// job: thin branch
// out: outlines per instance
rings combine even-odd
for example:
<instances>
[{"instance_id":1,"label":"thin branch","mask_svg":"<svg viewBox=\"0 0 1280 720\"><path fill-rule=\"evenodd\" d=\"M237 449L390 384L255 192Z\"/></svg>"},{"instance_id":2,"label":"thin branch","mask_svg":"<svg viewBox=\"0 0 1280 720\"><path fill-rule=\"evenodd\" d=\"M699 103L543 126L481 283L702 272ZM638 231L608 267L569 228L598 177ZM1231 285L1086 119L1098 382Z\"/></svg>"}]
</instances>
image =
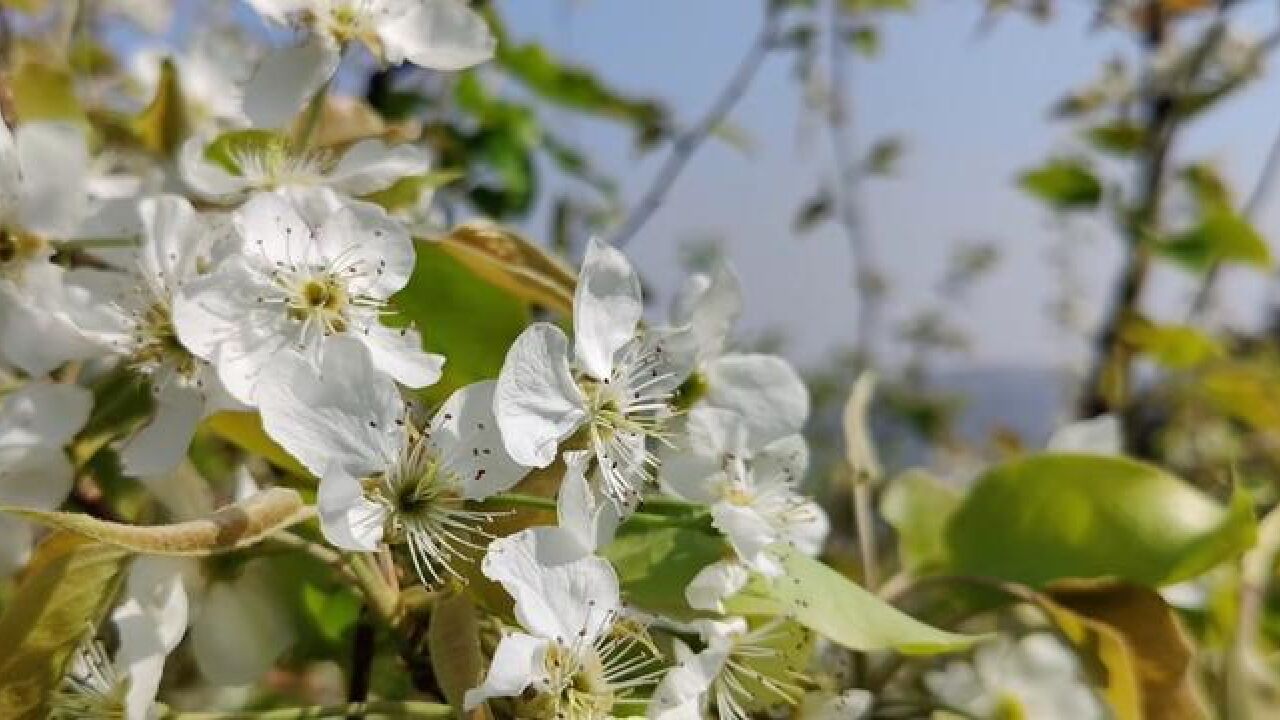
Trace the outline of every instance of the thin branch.
<instances>
[{"instance_id":1,"label":"thin branch","mask_svg":"<svg viewBox=\"0 0 1280 720\"><path fill-rule=\"evenodd\" d=\"M772 3L768 3L761 29L724 88L702 118L674 139L670 152L651 185L630 214L623 221L613 235L612 244L620 248L629 243L663 203L694 153L724 120L746 93L766 58L777 42L779 14Z\"/></svg>"},{"instance_id":2,"label":"thin branch","mask_svg":"<svg viewBox=\"0 0 1280 720\"><path fill-rule=\"evenodd\" d=\"M373 663L376 651L375 629L367 602L362 609L355 630L352 648L352 662L348 682L348 702L354 705L367 701L370 688ZM350 713L347 720L360 720L362 713Z\"/></svg>"},{"instance_id":3,"label":"thin branch","mask_svg":"<svg viewBox=\"0 0 1280 720\"><path fill-rule=\"evenodd\" d=\"M846 10L840 2L832 0L830 7L829 47L830 83L826 120L829 139L836 168L836 179L832 194L839 223L849 243L854 269L854 284L858 299L858 312L855 331L855 349L866 365L873 365L875 340L880 316L881 278L858 199L858 184L862 170L856 160L849 95L849 52L843 37Z\"/></svg>"}]
</instances>

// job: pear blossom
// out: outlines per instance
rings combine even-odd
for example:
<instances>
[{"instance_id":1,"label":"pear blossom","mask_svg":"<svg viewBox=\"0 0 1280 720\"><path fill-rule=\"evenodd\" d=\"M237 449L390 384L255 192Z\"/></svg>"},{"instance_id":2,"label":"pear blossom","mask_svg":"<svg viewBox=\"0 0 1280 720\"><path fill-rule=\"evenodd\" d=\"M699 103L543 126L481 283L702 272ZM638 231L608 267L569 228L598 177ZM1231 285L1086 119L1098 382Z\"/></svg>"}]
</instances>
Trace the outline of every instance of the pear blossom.
<instances>
[{"instance_id":1,"label":"pear blossom","mask_svg":"<svg viewBox=\"0 0 1280 720\"><path fill-rule=\"evenodd\" d=\"M67 671L48 701L48 720L82 720L86 718L103 718L113 720L150 720L159 713L152 713L152 708L144 704L135 705L129 701L130 678L118 671L99 641L90 638L75 649L69 661Z\"/></svg>"},{"instance_id":2,"label":"pear blossom","mask_svg":"<svg viewBox=\"0 0 1280 720\"><path fill-rule=\"evenodd\" d=\"M690 327L696 364L689 379L681 389L682 400L691 407L706 406L736 411L743 417L752 443L757 445L800 432L809 412L809 399L807 389L795 369L785 360L775 355L729 351L730 335L742 311L742 293L737 275L728 264L718 264L710 272L691 275L674 298L671 313L672 325Z\"/></svg>"},{"instance_id":3,"label":"pear blossom","mask_svg":"<svg viewBox=\"0 0 1280 720\"><path fill-rule=\"evenodd\" d=\"M664 459L663 482L676 496L710 506L714 525L725 534L741 562L753 570L769 575L778 575L782 570L768 550L772 544L785 541L810 556L819 553L830 525L820 506L795 490L807 464L807 447L799 436L782 437L759 449L751 447L752 436L743 418L735 412L709 407L697 407L687 415L686 443ZM735 577L726 576L723 582L736 584Z\"/></svg>"},{"instance_id":4,"label":"pear blossom","mask_svg":"<svg viewBox=\"0 0 1280 720\"><path fill-rule=\"evenodd\" d=\"M256 133L227 141L227 162L211 159L208 154L213 139L207 136L190 138L183 146L179 158L179 167L184 180L197 194L213 202L235 203L255 191L287 191L292 189L323 187L350 198L362 197L388 188L402 178L423 174L431 168L430 156L423 148L410 144L388 145L382 138L364 138L340 154L324 148L312 149L298 147L284 135Z\"/></svg>"},{"instance_id":5,"label":"pear blossom","mask_svg":"<svg viewBox=\"0 0 1280 720\"><path fill-rule=\"evenodd\" d=\"M462 0L250 0L250 5L266 18L278 23L299 22L311 28L336 55L341 47L350 42L361 42L379 59L390 65L405 61L424 67L447 71L460 70L488 60L492 56L496 43L484 20Z\"/></svg>"},{"instance_id":6,"label":"pear blossom","mask_svg":"<svg viewBox=\"0 0 1280 720\"><path fill-rule=\"evenodd\" d=\"M7 126L0 127L0 358L32 375L43 375L67 361L88 357L95 348L82 338L66 316L65 270L51 262L56 241L130 233L132 228L118 226L119 208L127 199L100 200L91 195L89 185L90 158L83 129L64 123L43 122L23 125L11 134Z\"/></svg>"},{"instance_id":7,"label":"pear blossom","mask_svg":"<svg viewBox=\"0 0 1280 720\"><path fill-rule=\"evenodd\" d=\"M1087 720L1106 717L1107 713L1088 686L1081 680L1079 662L1071 650L1049 633L1034 633L1018 639L1003 637L981 646L975 651L971 662L952 661L942 668L925 674L924 684L931 693L949 705L985 720L1020 717L1048 720Z\"/></svg>"},{"instance_id":8,"label":"pear blossom","mask_svg":"<svg viewBox=\"0 0 1280 720\"><path fill-rule=\"evenodd\" d=\"M414 267L413 241L378 207L365 203L340 203L329 193L308 194L298 203L270 193L256 195L232 216L244 247L211 272L187 283L174 306L175 327L181 342L197 356L213 364L222 383L236 400L255 406L262 371L288 353L301 352L315 368L321 365L327 346L338 337L355 338L367 351L375 368L409 387L425 387L440 379L444 358L424 352L416 329L391 327L380 322L391 295L405 286Z\"/></svg>"},{"instance_id":9,"label":"pear blossom","mask_svg":"<svg viewBox=\"0 0 1280 720\"><path fill-rule=\"evenodd\" d=\"M142 200L137 208L143 223L143 237L127 273L75 270L68 275L72 286L85 290L69 311L85 337L123 358L125 363L148 379L156 399L156 411L150 423L125 444L121 456L124 471L134 476L158 475L174 468L184 457L197 423L211 412L239 405L222 392L216 373L206 361L192 354L179 339L174 325L174 302L188 283L213 264L216 257L227 251L225 234L212 216L199 217L188 201L178 196L166 195Z\"/></svg>"},{"instance_id":10,"label":"pear blossom","mask_svg":"<svg viewBox=\"0 0 1280 720\"><path fill-rule=\"evenodd\" d=\"M88 419L93 403L91 392L76 386L33 380L0 399L0 504L43 510L55 510L67 497L73 488L74 470L63 449L82 428ZM0 514L0 573L8 574L25 564L29 556L34 535L30 524L6 514Z\"/></svg>"},{"instance_id":11,"label":"pear blossom","mask_svg":"<svg viewBox=\"0 0 1280 720\"><path fill-rule=\"evenodd\" d=\"M383 541L405 544L423 583L438 583L457 574L453 565L489 535L482 528L495 514L468 508L468 503L511 488L528 472L504 451L492 415L493 381L475 383L452 393L425 428L416 429L394 383L375 369L363 348L352 339L335 338L318 371L296 353L277 358L260 395L260 409L267 432L306 467L321 478L317 502L324 534L335 546L370 552Z\"/></svg>"},{"instance_id":12,"label":"pear blossom","mask_svg":"<svg viewBox=\"0 0 1280 720\"><path fill-rule=\"evenodd\" d=\"M627 708L637 708L645 702L635 695L637 689L652 686L660 674L645 630L624 616L617 575L608 561L594 555L582 555L562 544L564 537L545 528L532 528L492 542L481 566L485 576L501 584L515 602L514 613L521 629L504 635L496 648L484 683L467 691L464 704L468 710L489 699L501 697L517 698L519 717L553 720L596 720L633 715Z\"/></svg>"},{"instance_id":13,"label":"pear blossom","mask_svg":"<svg viewBox=\"0 0 1280 720\"><path fill-rule=\"evenodd\" d=\"M721 620L701 620L691 623L701 636L706 648L695 654L678 638L674 642L678 664L669 671L655 690L650 705L649 717L654 720L701 720L706 708L713 708L718 720L748 720L753 712L770 705L796 706L804 700L803 673L789 666L788 658L802 654L809 636L795 625L782 620L774 620L753 628L743 618L732 617Z\"/></svg>"},{"instance_id":14,"label":"pear blossom","mask_svg":"<svg viewBox=\"0 0 1280 720\"><path fill-rule=\"evenodd\" d=\"M562 443L581 430L582 444L594 453L604 495L619 508L634 504L652 479L658 460L646 444L651 437L665 442L673 392L688 372L676 331L656 331L640 328L642 309L639 278L621 252L593 239L584 260L574 300L574 360L570 361L568 339L558 327L541 321L526 328L509 349L497 382L494 409L506 449L517 462L534 467L548 467L555 459Z\"/></svg>"}]
</instances>

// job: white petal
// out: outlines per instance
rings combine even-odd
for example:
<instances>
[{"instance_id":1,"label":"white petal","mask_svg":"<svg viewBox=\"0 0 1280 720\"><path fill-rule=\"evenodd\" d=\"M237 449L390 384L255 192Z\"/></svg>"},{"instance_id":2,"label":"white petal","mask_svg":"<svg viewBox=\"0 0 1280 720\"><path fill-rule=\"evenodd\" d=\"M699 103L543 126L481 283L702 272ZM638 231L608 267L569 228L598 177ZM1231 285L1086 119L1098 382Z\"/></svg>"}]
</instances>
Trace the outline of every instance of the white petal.
<instances>
[{"instance_id":1,"label":"white petal","mask_svg":"<svg viewBox=\"0 0 1280 720\"><path fill-rule=\"evenodd\" d=\"M749 456L746 427L740 414L714 407L698 406L690 410L677 449L665 449L661 469L662 479L668 489L683 498L695 502L710 504L718 498L717 488L722 480L726 463L732 460Z\"/></svg>"},{"instance_id":2,"label":"white petal","mask_svg":"<svg viewBox=\"0 0 1280 720\"><path fill-rule=\"evenodd\" d=\"M18 213L21 200L19 174L19 162L14 138L7 124L0 123L0 157L0 218L7 220L14 219Z\"/></svg>"},{"instance_id":3,"label":"white petal","mask_svg":"<svg viewBox=\"0 0 1280 720\"><path fill-rule=\"evenodd\" d=\"M204 677L215 685L241 685L260 681L282 652L292 644L294 638L290 616L277 603L270 561L258 559L249 562L234 581L212 583L200 606L198 615L192 625L192 653Z\"/></svg>"},{"instance_id":4,"label":"white petal","mask_svg":"<svg viewBox=\"0 0 1280 720\"><path fill-rule=\"evenodd\" d=\"M785 527L781 539L789 543L801 552L809 556L817 556L821 551L830 530L829 520L824 510L815 502L809 501L791 513L788 517L796 518Z\"/></svg>"},{"instance_id":5,"label":"white petal","mask_svg":"<svg viewBox=\"0 0 1280 720\"><path fill-rule=\"evenodd\" d=\"M739 412L745 420L749 434L749 444L753 447L760 447L777 438L800 432L809 413L808 391L799 376L789 363L776 356L759 354L725 355L705 365L703 369L708 391L702 401L708 405Z\"/></svg>"},{"instance_id":6,"label":"white petal","mask_svg":"<svg viewBox=\"0 0 1280 720\"><path fill-rule=\"evenodd\" d=\"M751 457L752 471L757 478L776 478L795 484L803 481L808 465L808 446L803 436L796 434L777 439L755 452Z\"/></svg>"},{"instance_id":7,"label":"white petal","mask_svg":"<svg viewBox=\"0 0 1280 720\"><path fill-rule=\"evenodd\" d=\"M402 16L388 18L378 23L377 29L388 63L397 63L405 59L419 66L448 71L461 70L492 58L496 42L483 18L460 0L415 0Z\"/></svg>"},{"instance_id":8,"label":"white petal","mask_svg":"<svg viewBox=\"0 0 1280 720\"><path fill-rule=\"evenodd\" d=\"M321 475L317 499L317 509L320 516L322 532L331 544L347 550L369 552L377 550L382 540L387 512L386 507L368 500L358 479L338 470L334 470Z\"/></svg>"},{"instance_id":9,"label":"white petal","mask_svg":"<svg viewBox=\"0 0 1280 720\"><path fill-rule=\"evenodd\" d=\"M534 680L542 675L541 663L548 641L522 633L514 632L503 636L494 652L485 680L481 685L466 691L463 707L469 711L492 697L514 697L520 695Z\"/></svg>"},{"instance_id":10,"label":"white petal","mask_svg":"<svg viewBox=\"0 0 1280 720\"><path fill-rule=\"evenodd\" d=\"M84 336L67 315L70 306L64 281L67 272L61 267L43 261L29 265L24 271L21 286L0 278L0 354L6 361L33 376L44 375L70 360L87 358L99 351L98 347Z\"/></svg>"},{"instance_id":11,"label":"white petal","mask_svg":"<svg viewBox=\"0 0 1280 720\"><path fill-rule=\"evenodd\" d=\"M431 424L429 441L436 451L442 466L462 480L464 496L470 499L479 499L510 489L527 474L528 468L517 463L506 453L493 413L494 381L483 381L466 386L454 392L437 412Z\"/></svg>"},{"instance_id":12,"label":"white petal","mask_svg":"<svg viewBox=\"0 0 1280 720\"><path fill-rule=\"evenodd\" d=\"M400 224L388 216L383 209L370 203L349 201L327 215L316 233L316 251L327 262L343 259L336 269L344 275L349 275L348 286L351 292L377 299L386 299L406 285L415 267L415 252L412 240ZM322 201L323 194L311 192L304 196L312 202Z\"/></svg>"},{"instance_id":13,"label":"white petal","mask_svg":"<svg viewBox=\"0 0 1280 720\"><path fill-rule=\"evenodd\" d=\"M718 264L710 274L695 274L688 279L673 302L672 321L674 325L689 325L697 347L697 357L700 362L710 360L723 352L733 327L742 312L742 296L740 283L736 275L728 265Z\"/></svg>"},{"instance_id":14,"label":"white petal","mask_svg":"<svg viewBox=\"0 0 1280 720\"><path fill-rule=\"evenodd\" d=\"M121 451L120 457L124 472L129 476L144 477L166 474L177 466L185 457L197 425L204 415L205 405L203 396L195 390L172 381L161 389L156 398L155 414L150 422L127 442Z\"/></svg>"},{"instance_id":15,"label":"white petal","mask_svg":"<svg viewBox=\"0 0 1280 720\"><path fill-rule=\"evenodd\" d=\"M178 171L184 183L193 190L196 195L217 202L227 203L237 198L249 188L248 180L229 172L220 165L205 158L205 151L212 138L196 136L186 140L180 148L177 160Z\"/></svg>"},{"instance_id":16,"label":"white petal","mask_svg":"<svg viewBox=\"0 0 1280 720\"><path fill-rule=\"evenodd\" d=\"M701 652L685 658L667 673L657 687L650 702L649 717L655 720L701 720L707 694L714 680L720 673L730 656L726 650L707 648Z\"/></svg>"},{"instance_id":17,"label":"white petal","mask_svg":"<svg viewBox=\"0 0 1280 720\"><path fill-rule=\"evenodd\" d=\"M422 388L438 382L442 375L445 357L422 350L421 340L417 330L412 328L391 328L384 325L374 317L369 319L363 330L356 328L355 335L366 348L373 364L380 372L385 373L407 387Z\"/></svg>"},{"instance_id":18,"label":"white petal","mask_svg":"<svg viewBox=\"0 0 1280 720\"><path fill-rule=\"evenodd\" d=\"M564 454L565 470L557 496L558 526L575 539L582 549L582 555L590 554L611 542L622 519L615 503L606 501L587 479L586 474L592 454L584 451L571 451Z\"/></svg>"},{"instance_id":19,"label":"white petal","mask_svg":"<svg viewBox=\"0 0 1280 720\"><path fill-rule=\"evenodd\" d=\"M1046 449L1053 452L1098 454L1103 455L1121 455L1123 451L1122 429L1118 418L1111 414L1105 414L1094 418L1075 422L1064 426L1055 431L1049 440Z\"/></svg>"},{"instance_id":20,"label":"white petal","mask_svg":"<svg viewBox=\"0 0 1280 720\"><path fill-rule=\"evenodd\" d=\"M338 49L330 43L314 39L307 44L270 51L258 64L244 89L244 111L254 127L273 129L286 127L324 83L332 77L339 61Z\"/></svg>"},{"instance_id":21,"label":"white petal","mask_svg":"<svg viewBox=\"0 0 1280 720\"><path fill-rule=\"evenodd\" d=\"M583 370L597 379L602 380L611 377L615 353L633 338L643 311L639 278L625 256L619 251L593 238L590 242L582 266L575 296L573 319L576 357Z\"/></svg>"},{"instance_id":22,"label":"white petal","mask_svg":"<svg viewBox=\"0 0 1280 720\"><path fill-rule=\"evenodd\" d=\"M139 254L143 270L159 282L158 286L166 288L171 292L196 271L196 262L200 249L193 232L197 227L197 216L189 201L178 195L162 195L138 201L138 210L143 226L143 240Z\"/></svg>"},{"instance_id":23,"label":"white petal","mask_svg":"<svg viewBox=\"0 0 1280 720\"><path fill-rule=\"evenodd\" d=\"M742 562L759 572L769 575L775 575L782 570L773 559L769 557L766 548L779 539L778 534L769 522L752 508L722 502L712 506L711 511L714 526L724 534Z\"/></svg>"},{"instance_id":24,"label":"white petal","mask_svg":"<svg viewBox=\"0 0 1280 720\"><path fill-rule=\"evenodd\" d=\"M750 577L750 572L742 563L732 560L723 560L704 566L685 589L686 601L692 609L724 613L723 601L741 591L746 585Z\"/></svg>"},{"instance_id":25,"label":"white petal","mask_svg":"<svg viewBox=\"0 0 1280 720\"><path fill-rule=\"evenodd\" d=\"M135 558L130 567L125 590L125 600L111 615L120 635L120 647L116 654L117 662L128 662L154 654L166 655L174 650L185 635L189 620L189 602L184 577L194 569L195 563L189 559L146 555Z\"/></svg>"},{"instance_id":26,"label":"white petal","mask_svg":"<svg viewBox=\"0 0 1280 720\"><path fill-rule=\"evenodd\" d=\"M431 168L431 159L426 150L419 146L407 143L389 147L382 138L366 138L357 142L348 149L329 175L329 183L336 189L351 196L362 196L388 188L400 179L425 173Z\"/></svg>"},{"instance_id":27,"label":"white petal","mask_svg":"<svg viewBox=\"0 0 1280 720\"><path fill-rule=\"evenodd\" d=\"M563 562L563 547L541 545L551 540L563 540L561 533L540 533L532 528L492 542L482 563L482 571L489 578L502 584L515 602L514 613L523 627L539 637L592 644L608 624L603 620L620 609L619 583L616 573L607 561L593 555Z\"/></svg>"},{"instance_id":28,"label":"white petal","mask_svg":"<svg viewBox=\"0 0 1280 720\"><path fill-rule=\"evenodd\" d=\"M567 437L587 419L586 400L571 373L568 360L568 340L560 329L548 323L535 323L524 330L509 349L500 372L495 393L494 410L506 449L515 462L534 467L547 467L555 459L559 442Z\"/></svg>"},{"instance_id":29,"label":"white petal","mask_svg":"<svg viewBox=\"0 0 1280 720\"><path fill-rule=\"evenodd\" d=\"M312 0L247 0L248 4L261 16L278 23L284 23L288 21L293 13L304 11L312 5Z\"/></svg>"},{"instance_id":30,"label":"white petal","mask_svg":"<svg viewBox=\"0 0 1280 720\"><path fill-rule=\"evenodd\" d=\"M273 193L258 193L251 197L234 215L236 226L243 240L246 253L258 251L269 264L282 263L286 265L303 265L320 264L323 260L317 256L312 230L300 215L297 208L280 195Z\"/></svg>"},{"instance_id":31,"label":"white petal","mask_svg":"<svg viewBox=\"0 0 1280 720\"><path fill-rule=\"evenodd\" d=\"M84 181L89 173L89 158L84 130L69 123L39 122L21 125L14 136L21 173L21 193L20 222L25 229L54 238L69 238L88 212Z\"/></svg>"},{"instance_id":32,"label":"white petal","mask_svg":"<svg viewBox=\"0 0 1280 720\"><path fill-rule=\"evenodd\" d=\"M164 667L167 657L163 655L150 655L125 665L119 664L118 672L129 679L128 691L125 696L125 711L127 720L152 720L155 716L155 702L163 676Z\"/></svg>"},{"instance_id":33,"label":"white petal","mask_svg":"<svg viewBox=\"0 0 1280 720\"><path fill-rule=\"evenodd\" d=\"M29 523L7 515L0 515L0 577L8 577L26 565L30 558L32 546L34 541L34 530Z\"/></svg>"},{"instance_id":34,"label":"white petal","mask_svg":"<svg viewBox=\"0 0 1280 720\"><path fill-rule=\"evenodd\" d=\"M264 428L270 436L314 474L320 475L333 467L356 478L383 471L398 457L405 441L405 431L402 425L404 405L394 382L375 369L363 347L347 338L335 337L326 346L321 369L318 373L297 352L282 352L264 374L258 393L258 404Z\"/></svg>"},{"instance_id":35,"label":"white petal","mask_svg":"<svg viewBox=\"0 0 1280 720\"><path fill-rule=\"evenodd\" d=\"M77 434L87 421L93 405L93 397L89 391L78 386L40 381L31 381L6 396L0 402L0 447L11 446L41 445L51 448L59 448L68 443Z\"/></svg>"}]
</instances>

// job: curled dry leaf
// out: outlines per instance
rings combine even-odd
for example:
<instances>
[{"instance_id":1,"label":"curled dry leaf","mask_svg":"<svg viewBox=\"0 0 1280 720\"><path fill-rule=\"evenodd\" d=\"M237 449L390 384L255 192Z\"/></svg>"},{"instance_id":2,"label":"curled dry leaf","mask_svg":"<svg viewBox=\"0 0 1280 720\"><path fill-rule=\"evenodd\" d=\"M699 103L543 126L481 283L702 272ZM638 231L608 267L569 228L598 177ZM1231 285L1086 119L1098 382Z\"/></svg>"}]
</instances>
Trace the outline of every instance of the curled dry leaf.
<instances>
[{"instance_id":1,"label":"curled dry leaf","mask_svg":"<svg viewBox=\"0 0 1280 720\"><path fill-rule=\"evenodd\" d=\"M4 511L36 523L91 539L136 553L177 556L205 556L244 548L256 544L270 535L307 519L313 514L313 509L303 503L301 496L294 490L286 488L271 488L235 504L226 506L206 517L186 522L155 526L139 526L104 521L79 513L41 511L9 506L0 507Z\"/></svg>"},{"instance_id":2,"label":"curled dry leaf","mask_svg":"<svg viewBox=\"0 0 1280 720\"><path fill-rule=\"evenodd\" d=\"M487 281L527 301L539 304L566 315L572 312L576 276L566 265L530 241L509 230L488 222L473 221L459 226L437 240L445 251Z\"/></svg>"}]
</instances>

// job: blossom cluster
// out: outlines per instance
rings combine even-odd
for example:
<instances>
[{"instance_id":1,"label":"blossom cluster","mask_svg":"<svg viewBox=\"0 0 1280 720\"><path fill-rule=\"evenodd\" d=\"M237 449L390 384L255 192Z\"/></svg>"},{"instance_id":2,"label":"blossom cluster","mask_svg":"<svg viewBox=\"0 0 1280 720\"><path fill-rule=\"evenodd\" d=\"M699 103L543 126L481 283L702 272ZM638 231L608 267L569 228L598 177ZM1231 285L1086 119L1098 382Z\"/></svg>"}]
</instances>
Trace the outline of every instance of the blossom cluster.
<instances>
[{"instance_id":1,"label":"blossom cluster","mask_svg":"<svg viewBox=\"0 0 1280 720\"><path fill-rule=\"evenodd\" d=\"M865 692L820 688L805 679L815 640L793 620L735 616L726 601L755 579L781 577L780 545L816 557L830 529L822 508L800 490L809 456L801 431L809 413L808 392L795 370L779 356L733 351L731 337L743 303L737 275L726 264L687 279L666 319L646 318L639 275L618 248L591 239L578 275L570 319L530 324L513 342L496 377L456 388L433 413L424 412L416 392L440 383L448 358L423 349L433 329L409 324L395 301L418 268L431 197L389 210L376 195L431 170L431 156L418 145L363 138L340 152L311 146L307 116L326 92L346 47L361 43L379 60L450 71L478 64L494 53L494 40L481 17L459 0L253 0L264 19L304 32L303 42L256 58L240 77L220 77L207 57L179 57L196 126L169 164L138 170L95 155L84 127L52 120L0 126L0 358L11 386L0 403L0 502L51 511L68 499L75 471L64 451L97 410L85 380L121 369L147 386L154 400L150 415L117 444L122 471L141 480L177 520L214 510L182 467L201 421L222 412L256 412L267 435L316 479L315 508L324 538L340 553L392 553L404 561L403 575L436 589L485 577L501 587L515 605L481 681L465 693L466 709L496 700L520 718L744 718L779 705L813 718L856 718L871 702ZM259 678L292 641L265 587L268 569L255 559L228 582L187 558L141 557L134 560L123 598L111 615L120 637L113 661L91 642L73 664L55 705L55 717L153 716L166 657L188 637L202 675L215 684L245 684ZM731 552L700 571L682 591L693 616L663 618L624 605L619 573L601 551L654 501L695 507ZM498 532L529 475L551 479L557 523ZM0 515L0 566L11 572L26 563L34 536L31 525ZM244 473L235 496L249 498L259 489Z\"/></svg>"}]
</instances>

